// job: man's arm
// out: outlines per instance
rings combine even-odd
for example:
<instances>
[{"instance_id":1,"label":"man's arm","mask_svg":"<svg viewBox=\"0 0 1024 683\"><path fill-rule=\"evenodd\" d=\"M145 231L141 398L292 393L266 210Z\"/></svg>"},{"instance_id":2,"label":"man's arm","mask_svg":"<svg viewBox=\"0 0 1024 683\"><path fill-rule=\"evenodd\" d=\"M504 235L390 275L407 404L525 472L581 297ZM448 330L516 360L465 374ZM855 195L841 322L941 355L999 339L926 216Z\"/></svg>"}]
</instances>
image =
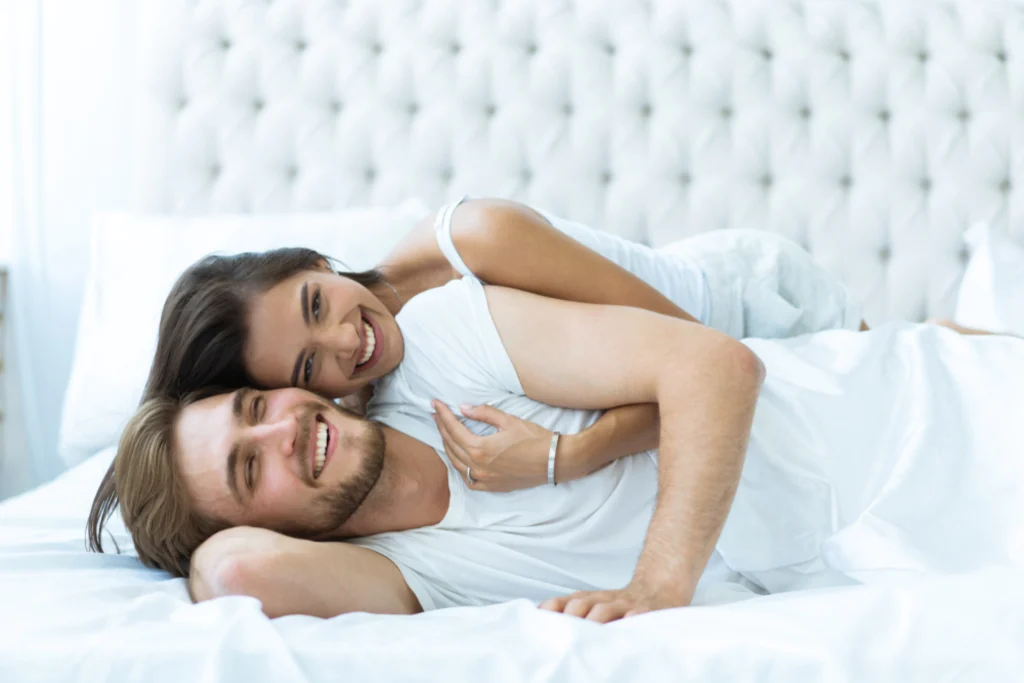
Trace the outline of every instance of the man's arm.
<instances>
[{"instance_id":1,"label":"man's arm","mask_svg":"<svg viewBox=\"0 0 1024 683\"><path fill-rule=\"evenodd\" d=\"M656 508L632 583L623 590L584 594L548 606L604 622L637 612L689 603L723 526L737 487L764 371L761 361L744 345L719 332L703 326L631 308L570 303L491 286L486 291L491 314L528 397L560 406L597 409L634 403L658 403L660 423L659 484Z\"/></svg>"},{"instance_id":2,"label":"man's arm","mask_svg":"<svg viewBox=\"0 0 1024 683\"><path fill-rule=\"evenodd\" d=\"M271 618L292 614L303 614L327 618L350 612L368 612L384 614L413 614L422 611L417 599L394 564L383 556L369 549L340 542L318 542L296 539L264 529L248 527L236 527L219 532L202 544L192 556L188 590L196 602L229 595L245 595L261 600L263 611Z\"/></svg>"}]
</instances>

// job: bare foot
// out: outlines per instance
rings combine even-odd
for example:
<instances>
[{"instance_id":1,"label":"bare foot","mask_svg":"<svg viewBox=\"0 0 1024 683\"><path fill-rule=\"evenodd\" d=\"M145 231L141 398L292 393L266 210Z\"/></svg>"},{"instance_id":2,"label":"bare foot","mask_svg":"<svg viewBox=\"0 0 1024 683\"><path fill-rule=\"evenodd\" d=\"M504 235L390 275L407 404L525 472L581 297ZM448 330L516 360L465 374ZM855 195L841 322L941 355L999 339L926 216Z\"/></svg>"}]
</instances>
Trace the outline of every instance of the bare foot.
<instances>
[{"instance_id":1,"label":"bare foot","mask_svg":"<svg viewBox=\"0 0 1024 683\"><path fill-rule=\"evenodd\" d=\"M926 323L933 324L945 327L965 335L992 335L1001 333L962 326L951 320L938 318L926 320Z\"/></svg>"}]
</instances>

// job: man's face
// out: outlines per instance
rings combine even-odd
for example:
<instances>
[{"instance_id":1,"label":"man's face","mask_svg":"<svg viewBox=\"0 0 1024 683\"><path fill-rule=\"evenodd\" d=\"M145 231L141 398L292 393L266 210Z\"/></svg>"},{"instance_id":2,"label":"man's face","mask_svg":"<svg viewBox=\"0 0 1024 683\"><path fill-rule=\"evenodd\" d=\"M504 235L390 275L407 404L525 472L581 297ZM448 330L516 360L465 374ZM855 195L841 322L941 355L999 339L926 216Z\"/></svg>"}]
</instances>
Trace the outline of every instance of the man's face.
<instances>
[{"instance_id":1,"label":"man's face","mask_svg":"<svg viewBox=\"0 0 1024 683\"><path fill-rule=\"evenodd\" d=\"M175 427L175 455L190 495L199 512L237 526L255 526L303 537L317 537L336 531L362 503L379 478L383 466L384 438L380 426L345 412L308 391L297 389L266 391L245 389L204 399L184 408Z\"/></svg>"}]
</instances>

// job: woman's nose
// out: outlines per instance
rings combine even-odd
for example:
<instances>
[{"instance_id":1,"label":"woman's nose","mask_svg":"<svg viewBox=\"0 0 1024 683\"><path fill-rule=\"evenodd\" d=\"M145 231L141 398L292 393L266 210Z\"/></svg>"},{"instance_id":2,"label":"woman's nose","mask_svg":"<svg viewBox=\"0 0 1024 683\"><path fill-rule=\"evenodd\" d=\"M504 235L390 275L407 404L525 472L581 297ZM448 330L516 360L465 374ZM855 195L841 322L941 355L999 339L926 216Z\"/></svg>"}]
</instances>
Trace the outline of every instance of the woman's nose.
<instances>
[{"instance_id":1,"label":"woman's nose","mask_svg":"<svg viewBox=\"0 0 1024 683\"><path fill-rule=\"evenodd\" d=\"M324 330L320 345L326 350L345 357L350 357L358 352L361 346L361 341L359 333L355 325L350 322L344 322L334 327Z\"/></svg>"}]
</instances>

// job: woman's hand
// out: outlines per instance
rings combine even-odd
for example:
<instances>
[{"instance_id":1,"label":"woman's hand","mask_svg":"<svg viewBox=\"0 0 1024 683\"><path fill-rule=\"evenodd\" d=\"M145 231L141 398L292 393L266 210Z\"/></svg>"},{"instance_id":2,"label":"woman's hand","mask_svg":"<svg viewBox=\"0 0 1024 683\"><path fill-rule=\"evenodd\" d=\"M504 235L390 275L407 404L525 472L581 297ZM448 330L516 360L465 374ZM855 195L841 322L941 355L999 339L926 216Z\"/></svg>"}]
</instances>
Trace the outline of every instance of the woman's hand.
<instances>
[{"instance_id":1,"label":"woman's hand","mask_svg":"<svg viewBox=\"0 0 1024 683\"><path fill-rule=\"evenodd\" d=\"M465 427L446 405L436 400L432 402L435 412L434 418L442 437L447 455L472 490L502 492L534 487L547 484L547 464L552 432L531 422L522 420L490 406L463 406L459 409L465 417L492 425L497 428L497 432L487 436L478 436ZM560 442L558 450L561 459L563 446ZM467 478L467 470L471 470L471 478Z\"/></svg>"}]
</instances>

